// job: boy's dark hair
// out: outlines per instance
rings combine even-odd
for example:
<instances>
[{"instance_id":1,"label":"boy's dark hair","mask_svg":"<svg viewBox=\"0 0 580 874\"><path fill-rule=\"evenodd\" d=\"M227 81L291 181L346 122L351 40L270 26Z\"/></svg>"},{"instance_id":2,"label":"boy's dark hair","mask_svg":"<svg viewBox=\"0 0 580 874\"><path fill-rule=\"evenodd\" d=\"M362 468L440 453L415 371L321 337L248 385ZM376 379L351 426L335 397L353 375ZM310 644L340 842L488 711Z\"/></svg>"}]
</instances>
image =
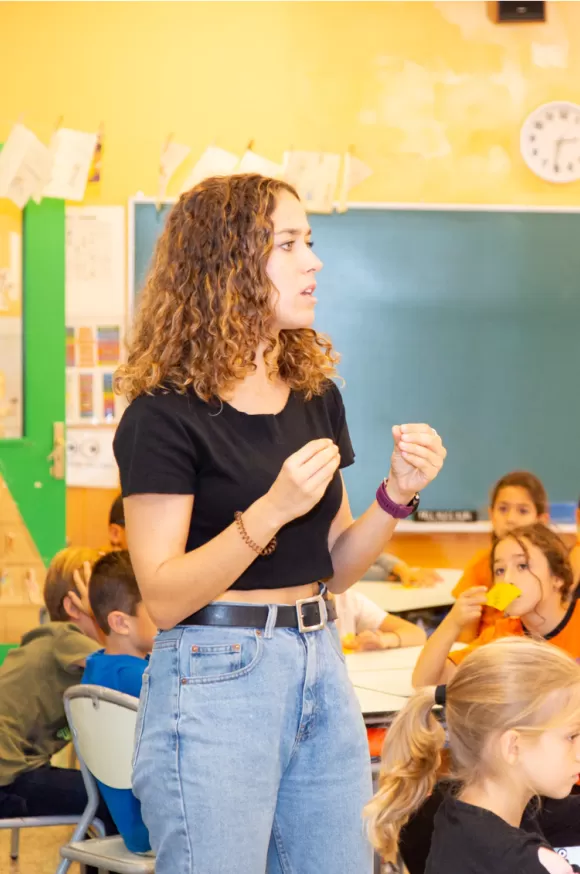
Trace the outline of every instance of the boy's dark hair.
<instances>
[{"instance_id":1,"label":"boy's dark hair","mask_svg":"<svg viewBox=\"0 0 580 874\"><path fill-rule=\"evenodd\" d=\"M537 476L527 471L514 471L502 477L494 486L491 493L491 501L490 505L493 509L495 505L501 490L507 487L519 487L526 490L536 509L537 514L541 515L549 513L549 506L548 497L544 486Z\"/></svg>"},{"instance_id":2,"label":"boy's dark hair","mask_svg":"<svg viewBox=\"0 0 580 874\"><path fill-rule=\"evenodd\" d=\"M114 611L119 611L132 616L136 615L137 606L142 600L127 550L120 550L103 555L95 564L91 576L89 588L89 599L95 620L102 631L107 635L112 632L108 621L109 614Z\"/></svg>"},{"instance_id":3,"label":"boy's dark hair","mask_svg":"<svg viewBox=\"0 0 580 874\"><path fill-rule=\"evenodd\" d=\"M120 493L114 501L111 507L109 515L109 525L115 524L125 528L125 521L122 495Z\"/></svg>"}]
</instances>

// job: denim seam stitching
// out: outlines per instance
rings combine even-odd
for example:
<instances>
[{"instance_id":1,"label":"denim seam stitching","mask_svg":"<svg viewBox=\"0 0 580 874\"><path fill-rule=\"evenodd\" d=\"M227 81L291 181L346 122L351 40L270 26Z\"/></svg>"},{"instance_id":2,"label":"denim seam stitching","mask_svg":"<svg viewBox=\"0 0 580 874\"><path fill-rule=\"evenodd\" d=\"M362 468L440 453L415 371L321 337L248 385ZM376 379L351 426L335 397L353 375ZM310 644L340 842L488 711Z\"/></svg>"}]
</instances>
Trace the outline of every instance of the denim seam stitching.
<instances>
[{"instance_id":1,"label":"denim seam stitching","mask_svg":"<svg viewBox=\"0 0 580 874\"><path fill-rule=\"evenodd\" d=\"M281 831L278 825L276 816L274 817L272 828L272 832L278 854L280 864L283 874L292 874L292 870L289 857L283 844Z\"/></svg>"},{"instance_id":2,"label":"denim seam stitching","mask_svg":"<svg viewBox=\"0 0 580 874\"><path fill-rule=\"evenodd\" d=\"M191 838L186 816L183 787L181 776L180 747L180 724L182 715L181 712L181 684L179 681L179 671L177 671L178 688L177 697L177 716L175 728L176 746L176 763L177 783L179 791L179 799L181 807L181 812L186 839L186 845L188 849L189 857L189 864L188 868L189 874L195 874L194 870L193 853Z\"/></svg>"}]
</instances>

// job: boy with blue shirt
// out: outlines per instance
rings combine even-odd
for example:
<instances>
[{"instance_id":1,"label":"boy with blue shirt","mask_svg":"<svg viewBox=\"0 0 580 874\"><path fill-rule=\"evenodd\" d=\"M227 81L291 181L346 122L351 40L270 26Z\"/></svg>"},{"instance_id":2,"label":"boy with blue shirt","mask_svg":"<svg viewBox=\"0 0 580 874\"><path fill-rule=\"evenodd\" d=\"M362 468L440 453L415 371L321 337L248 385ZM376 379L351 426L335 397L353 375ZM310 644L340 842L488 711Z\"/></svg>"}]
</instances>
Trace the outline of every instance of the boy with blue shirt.
<instances>
[{"instance_id":1,"label":"boy with blue shirt","mask_svg":"<svg viewBox=\"0 0 580 874\"><path fill-rule=\"evenodd\" d=\"M123 550L105 554L94 566L89 585L89 600L95 620L105 636L107 646L88 657L82 683L103 686L136 697L140 695L143 675L156 631L143 603L127 551ZM99 783L99 788L113 819L129 850L133 852L146 852L150 850L149 836L141 817L140 804L131 791L113 788Z\"/></svg>"}]
</instances>

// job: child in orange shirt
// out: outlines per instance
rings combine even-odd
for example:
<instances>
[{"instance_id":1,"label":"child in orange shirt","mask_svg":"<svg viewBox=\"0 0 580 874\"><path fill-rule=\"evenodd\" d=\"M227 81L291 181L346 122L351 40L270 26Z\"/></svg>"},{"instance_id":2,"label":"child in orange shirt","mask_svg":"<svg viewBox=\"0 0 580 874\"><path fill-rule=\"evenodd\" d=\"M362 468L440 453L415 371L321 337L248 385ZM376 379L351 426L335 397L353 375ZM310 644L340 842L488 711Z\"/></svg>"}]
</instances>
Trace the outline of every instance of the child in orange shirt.
<instances>
[{"instance_id":1,"label":"child in orange shirt","mask_svg":"<svg viewBox=\"0 0 580 874\"><path fill-rule=\"evenodd\" d=\"M515 471L502 477L492 489L489 512L492 529L492 544L516 528L539 522L547 524L549 517L549 507L547 493L541 481L533 474L526 471ZM492 579L490 558L491 548L478 553L468 565L452 593L455 599L468 590L481 587L487 590L492 587ZM480 619L465 625L459 638L461 642L470 642L476 639L483 629L494 623L498 617L496 609L484 607Z\"/></svg>"},{"instance_id":2,"label":"child in orange shirt","mask_svg":"<svg viewBox=\"0 0 580 874\"><path fill-rule=\"evenodd\" d=\"M465 626L480 618L487 592L484 587L473 588L461 594L448 615L424 646L413 673L413 684L417 687L447 682L454 676L458 665L473 650L498 638L531 634L544 638L580 660L580 600L570 598L573 590L573 576L566 546L554 532L539 523L509 532L493 546L491 559L494 581L514 584L522 593L506 607L503 616L496 610L497 621L484 629L476 640L460 651L450 652Z\"/></svg>"}]
</instances>

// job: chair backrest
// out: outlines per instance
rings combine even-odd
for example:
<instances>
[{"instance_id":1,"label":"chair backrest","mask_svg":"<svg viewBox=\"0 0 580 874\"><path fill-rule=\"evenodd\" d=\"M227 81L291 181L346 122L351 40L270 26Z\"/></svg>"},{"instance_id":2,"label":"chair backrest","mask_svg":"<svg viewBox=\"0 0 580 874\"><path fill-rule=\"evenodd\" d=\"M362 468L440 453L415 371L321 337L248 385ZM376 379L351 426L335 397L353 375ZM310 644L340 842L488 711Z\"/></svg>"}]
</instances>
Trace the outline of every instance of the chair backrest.
<instances>
[{"instance_id":1,"label":"chair backrest","mask_svg":"<svg viewBox=\"0 0 580 874\"><path fill-rule=\"evenodd\" d=\"M132 762L138 703L137 698L99 686L86 684L72 686L64 694L65 709L78 756L95 778L108 786L119 789L131 789Z\"/></svg>"}]
</instances>

